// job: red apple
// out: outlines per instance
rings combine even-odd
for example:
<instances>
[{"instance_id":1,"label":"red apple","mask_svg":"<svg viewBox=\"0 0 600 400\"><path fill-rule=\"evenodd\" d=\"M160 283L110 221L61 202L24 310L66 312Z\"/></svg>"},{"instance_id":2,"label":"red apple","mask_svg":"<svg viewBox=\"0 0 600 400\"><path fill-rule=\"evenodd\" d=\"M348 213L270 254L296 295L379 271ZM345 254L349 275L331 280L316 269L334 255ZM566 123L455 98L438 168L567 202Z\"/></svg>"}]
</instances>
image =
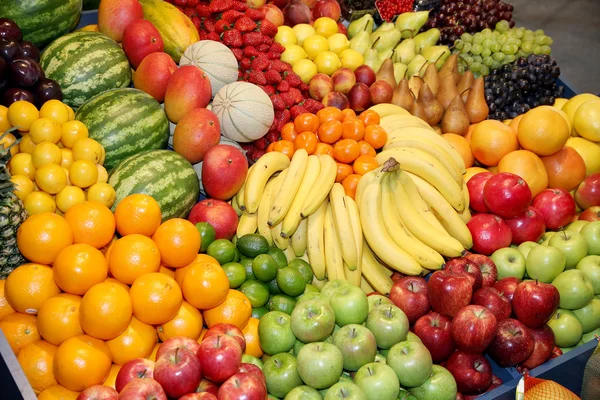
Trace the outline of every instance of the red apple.
<instances>
[{"instance_id":1,"label":"red apple","mask_svg":"<svg viewBox=\"0 0 600 400\"><path fill-rule=\"evenodd\" d=\"M208 149L204 157L202 171L202 181L205 190L208 196L221 200L228 200L238 192L246 180L248 169L248 162L246 157L238 148L227 145L217 145Z\"/></svg>"},{"instance_id":2,"label":"red apple","mask_svg":"<svg viewBox=\"0 0 600 400\"><path fill-rule=\"evenodd\" d=\"M467 259L474 263L480 269L482 276L482 287L486 287L494 285L497 279L498 275L497 269L495 263L489 257L482 255L469 253L463 257Z\"/></svg>"},{"instance_id":3,"label":"red apple","mask_svg":"<svg viewBox=\"0 0 600 400\"><path fill-rule=\"evenodd\" d=\"M118 400L119 394L114 388L106 386L100 385L94 385L87 388L83 391L77 396L76 400Z\"/></svg>"},{"instance_id":4,"label":"red apple","mask_svg":"<svg viewBox=\"0 0 600 400\"><path fill-rule=\"evenodd\" d=\"M578 220L595 221L600 220L600 206L593 206L583 211L579 216Z\"/></svg>"},{"instance_id":5,"label":"red apple","mask_svg":"<svg viewBox=\"0 0 600 400\"><path fill-rule=\"evenodd\" d=\"M451 319L435 312L431 312L418 319L414 326L414 332L428 349L432 357L433 362L437 364L446 360L454 351L455 347L451 332L451 326L452 324Z\"/></svg>"},{"instance_id":6,"label":"red apple","mask_svg":"<svg viewBox=\"0 0 600 400\"><path fill-rule=\"evenodd\" d=\"M514 218L525 212L530 204L532 199L532 193L527 183L518 175L506 172L496 174L488 179L484 187L483 194L483 199L486 206L492 213L496 214L505 219Z\"/></svg>"},{"instance_id":7,"label":"red apple","mask_svg":"<svg viewBox=\"0 0 600 400\"><path fill-rule=\"evenodd\" d=\"M341 9L339 3L335 0L318 0L312 10L312 16L314 20L316 20L321 17L327 17L333 19L334 21L338 21L340 17L341 13Z\"/></svg>"},{"instance_id":8,"label":"red apple","mask_svg":"<svg viewBox=\"0 0 600 400\"><path fill-rule=\"evenodd\" d=\"M495 315L497 321L500 321L504 319L509 318L512 312L512 309L510 301L494 287L484 287L473 294L472 304L479 305L485 307Z\"/></svg>"},{"instance_id":9,"label":"red apple","mask_svg":"<svg viewBox=\"0 0 600 400\"><path fill-rule=\"evenodd\" d=\"M159 31L150 21L142 19L133 22L126 27L123 36L122 48L134 69L137 69L144 58L151 53L160 52L164 51L164 43Z\"/></svg>"},{"instance_id":10,"label":"red apple","mask_svg":"<svg viewBox=\"0 0 600 400\"><path fill-rule=\"evenodd\" d=\"M300 0L291 0L288 4L283 11L285 20L285 24L289 26L294 26L300 24L306 23L310 23L311 17L311 11L309 7L304 3Z\"/></svg>"},{"instance_id":11,"label":"red apple","mask_svg":"<svg viewBox=\"0 0 600 400\"><path fill-rule=\"evenodd\" d=\"M394 271L390 277L391 278L393 282L395 282L404 277L406 276L397 271Z\"/></svg>"},{"instance_id":12,"label":"red apple","mask_svg":"<svg viewBox=\"0 0 600 400\"><path fill-rule=\"evenodd\" d=\"M492 368L488 360L481 354L476 354L459 351L455 351L450 357L446 363L446 368L454 377L459 391L464 394L480 394L488 390L492 383Z\"/></svg>"},{"instance_id":13,"label":"red apple","mask_svg":"<svg viewBox=\"0 0 600 400\"><path fill-rule=\"evenodd\" d=\"M181 348L177 348L168 351L158 358L156 362L154 374L154 379L160 383L168 397L178 398L184 395L195 391L202 377L202 373L200 361L197 355L193 352L189 350Z\"/></svg>"},{"instance_id":14,"label":"red apple","mask_svg":"<svg viewBox=\"0 0 600 400\"><path fill-rule=\"evenodd\" d=\"M173 337L168 339L161 343L157 351L155 359L158 360L162 355L171 350L178 348L186 349L191 351L197 354L200 347L200 344L195 340L185 337L181 336L179 337Z\"/></svg>"},{"instance_id":15,"label":"red apple","mask_svg":"<svg viewBox=\"0 0 600 400\"><path fill-rule=\"evenodd\" d=\"M427 313L430 309L427 291L427 282L422 277L403 277L396 281L391 288L389 296L390 300L398 307L404 311L411 325L415 323L419 318Z\"/></svg>"},{"instance_id":16,"label":"red apple","mask_svg":"<svg viewBox=\"0 0 600 400\"><path fill-rule=\"evenodd\" d=\"M481 172L473 175L467 183L467 188L469 193L470 199L470 208L477 212L485 213L489 213L489 210L485 204L483 197L483 190L487 182L494 174L490 172Z\"/></svg>"},{"instance_id":17,"label":"red apple","mask_svg":"<svg viewBox=\"0 0 600 400\"><path fill-rule=\"evenodd\" d=\"M103 0L98 8L98 30L117 42L121 42L126 27L135 21L143 19L144 17L142 6L138 0Z\"/></svg>"},{"instance_id":18,"label":"red apple","mask_svg":"<svg viewBox=\"0 0 600 400\"><path fill-rule=\"evenodd\" d=\"M468 305L460 310L457 314L452 323L452 336L457 348L463 351L476 353L485 351L496 335L497 320L493 313L483 306L475 305Z\"/></svg>"},{"instance_id":19,"label":"red apple","mask_svg":"<svg viewBox=\"0 0 600 400\"><path fill-rule=\"evenodd\" d=\"M577 204L581 209L586 209L595 206L600 206L600 173L593 173L585 178L580 184L576 190L574 197Z\"/></svg>"},{"instance_id":20,"label":"red apple","mask_svg":"<svg viewBox=\"0 0 600 400\"><path fill-rule=\"evenodd\" d=\"M165 111L170 121L176 124L189 112L196 108L205 108L210 102L212 95L212 89L210 81L207 75L201 69L194 65L186 65L178 68L172 75L168 83L165 95L164 106Z\"/></svg>"},{"instance_id":21,"label":"red apple","mask_svg":"<svg viewBox=\"0 0 600 400\"><path fill-rule=\"evenodd\" d=\"M194 205L188 216L188 220L195 224L198 222L208 222L216 230L216 239L232 239L236 232L238 221L238 217L235 211L231 205L224 201L216 199L205 199Z\"/></svg>"},{"instance_id":22,"label":"red apple","mask_svg":"<svg viewBox=\"0 0 600 400\"><path fill-rule=\"evenodd\" d=\"M309 84L309 93L312 98L319 101L323 100L329 93L334 91L334 87L333 83L332 78L325 74L320 73L315 75L310 79Z\"/></svg>"},{"instance_id":23,"label":"red apple","mask_svg":"<svg viewBox=\"0 0 600 400\"><path fill-rule=\"evenodd\" d=\"M194 393L190 393L183 396L178 399L179 400L217 400L217 399L216 395L206 392L196 392Z\"/></svg>"},{"instance_id":24,"label":"red apple","mask_svg":"<svg viewBox=\"0 0 600 400\"><path fill-rule=\"evenodd\" d=\"M508 225L497 215L481 213L474 216L467 224L473 238L473 243L472 250L478 253L486 255L490 255L498 249L510 246L512 239L511 231Z\"/></svg>"},{"instance_id":25,"label":"red apple","mask_svg":"<svg viewBox=\"0 0 600 400\"><path fill-rule=\"evenodd\" d=\"M534 339L534 349L530 356L526 360L522 362L521 366L528 369L532 369L546 362L550 357L555 346L555 338L552 330L549 326L545 325L537 329L529 329Z\"/></svg>"},{"instance_id":26,"label":"red apple","mask_svg":"<svg viewBox=\"0 0 600 400\"><path fill-rule=\"evenodd\" d=\"M357 83L364 83L369 87L377 80L375 71L371 67L367 65L359 65L354 71Z\"/></svg>"},{"instance_id":27,"label":"red apple","mask_svg":"<svg viewBox=\"0 0 600 400\"><path fill-rule=\"evenodd\" d=\"M433 310L443 315L453 317L458 313L460 309L470 304L473 290L474 279L471 275L455 273L447 270L441 270L433 273L428 282L428 294L429 302Z\"/></svg>"},{"instance_id":28,"label":"red apple","mask_svg":"<svg viewBox=\"0 0 600 400\"><path fill-rule=\"evenodd\" d=\"M161 385L155 380L151 378L145 378L141 379L135 379L127 383L123 389L119 393L119 400L138 400L142 399L163 400L167 400L167 397Z\"/></svg>"},{"instance_id":29,"label":"red apple","mask_svg":"<svg viewBox=\"0 0 600 400\"><path fill-rule=\"evenodd\" d=\"M238 373L249 373L256 374L263 382L266 387L266 378L261 368L254 364L244 363L242 363L239 368Z\"/></svg>"},{"instance_id":30,"label":"red apple","mask_svg":"<svg viewBox=\"0 0 600 400\"><path fill-rule=\"evenodd\" d=\"M391 85L387 81L383 80L378 80L370 86L371 97L373 104L390 103L393 97L393 89Z\"/></svg>"},{"instance_id":31,"label":"red apple","mask_svg":"<svg viewBox=\"0 0 600 400\"><path fill-rule=\"evenodd\" d=\"M337 92L329 92L322 100L322 104L326 107L335 107L342 110L349 108L349 102L348 98L344 94Z\"/></svg>"},{"instance_id":32,"label":"red apple","mask_svg":"<svg viewBox=\"0 0 600 400\"><path fill-rule=\"evenodd\" d=\"M533 200L532 206L536 208L542 214L547 229L552 230L557 230L565 226L571 222L576 213L576 204L571 194L563 189L545 189L536 196Z\"/></svg>"},{"instance_id":33,"label":"red apple","mask_svg":"<svg viewBox=\"0 0 600 400\"><path fill-rule=\"evenodd\" d=\"M203 377L198 386L195 392L202 393L206 392L215 395L213 396L217 396L219 388L219 386L215 383L210 381Z\"/></svg>"},{"instance_id":34,"label":"red apple","mask_svg":"<svg viewBox=\"0 0 600 400\"><path fill-rule=\"evenodd\" d=\"M149 94L161 104L164 100L168 83L172 74L178 69L177 65L169 55L165 53L160 52L150 54L143 59L139 65L133 78L134 87Z\"/></svg>"},{"instance_id":35,"label":"red apple","mask_svg":"<svg viewBox=\"0 0 600 400\"><path fill-rule=\"evenodd\" d=\"M483 278L482 273L478 266L468 258L461 257L457 257L449 260L446 262L445 269L454 272L461 274L469 274L474 278L473 291L476 291L483 286L482 285Z\"/></svg>"},{"instance_id":36,"label":"red apple","mask_svg":"<svg viewBox=\"0 0 600 400\"><path fill-rule=\"evenodd\" d=\"M562 355L563 355L563 353L561 349L557 346L554 346L552 353L549 359L550 360L558 357Z\"/></svg>"},{"instance_id":37,"label":"red apple","mask_svg":"<svg viewBox=\"0 0 600 400\"><path fill-rule=\"evenodd\" d=\"M266 386L258 375L253 373L246 373L240 372L232 376L223 383L219 389L218 398L220 400L265 400L267 397L267 391Z\"/></svg>"},{"instance_id":38,"label":"red apple","mask_svg":"<svg viewBox=\"0 0 600 400\"><path fill-rule=\"evenodd\" d=\"M153 378L153 374L155 365L155 362L151 360L142 358L137 358L126 363L122 366L117 374L115 382L115 388L119 393L127 383L135 379L149 378Z\"/></svg>"},{"instance_id":39,"label":"red apple","mask_svg":"<svg viewBox=\"0 0 600 400\"><path fill-rule=\"evenodd\" d=\"M356 83L356 78L353 71L348 68L342 68L333 73L331 78L333 85L334 91L340 92L347 95L350 90Z\"/></svg>"},{"instance_id":40,"label":"red apple","mask_svg":"<svg viewBox=\"0 0 600 400\"><path fill-rule=\"evenodd\" d=\"M546 229L544 218L540 212L535 208L530 206L523 214L511 219L505 219L506 224L509 226L512 236L512 243L517 245L527 241L537 242L543 235Z\"/></svg>"},{"instance_id":41,"label":"red apple","mask_svg":"<svg viewBox=\"0 0 600 400\"><path fill-rule=\"evenodd\" d=\"M218 335L225 335L230 336L235 339L239 344L242 350L242 353L244 353L246 348L246 343L245 338L241 330L236 326L232 324L224 323L219 323L210 328L205 334L204 339L211 336Z\"/></svg>"},{"instance_id":42,"label":"red apple","mask_svg":"<svg viewBox=\"0 0 600 400\"><path fill-rule=\"evenodd\" d=\"M198 356L203 366L203 373L206 378L217 383L224 382L237 372L241 364L242 352L241 347L236 339L230 336L224 334L220 334L205 338L200 345Z\"/></svg>"},{"instance_id":43,"label":"red apple","mask_svg":"<svg viewBox=\"0 0 600 400\"><path fill-rule=\"evenodd\" d=\"M210 149L219 144L221 138L220 131L220 123L218 117L211 111L204 108L198 108L192 110L181 119L175 128L173 136L173 147L174 151L184 156L191 164L195 164L204 160L206 154ZM203 169L206 164L203 164Z\"/></svg>"},{"instance_id":44,"label":"red apple","mask_svg":"<svg viewBox=\"0 0 600 400\"><path fill-rule=\"evenodd\" d=\"M514 277L508 277L500 280L495 283L494 286L498 291L512 303L514 293L517 287L522 281L521 279Z\"/></svg>"},{"instance_id":45,"label":"red apple","mask_svg":"<svg viewBox=\"0 0 600 400\"><path fill-rule=\"evenodd\" d=\"M284 16L282 11L277 5L273 4L267 4L264 6L265 14L265 19L269 20L272 23L277 27L284 25Z\"/></svg>"},{"instance_id":46,"label":"red apple","mask_svg":"<svg viewBox=\"0 0 600 400\"><path fill-rule=\"evenodd\" d=\"M517 320L510 318L498 322L497 333L488 349L489 354L500 367L509 367L517 365L528 358L532 353L534 349L534 337L527 327Z\"/></svg>"},{"instance_id":47,"label":"red apple","mask_svg":"<svg viewBox=\"0 0 600 400\"><path fill-rule=\"evenodd\" d=\"M356 83L349 91L347 95L349 102L349 107L356 112L361 112L369 108L372 104L371 93L368 86L363 83Z\"/></svg>"},{"instance_id":48,"label":"red apple","mask_svg":"<svg viewBox=\"0 0 600 400\"><path fill-rule=\"evenodd\" d=\"M540 328L546 324L559 306L560 294L554 285L530 280L519 284L515 290L512 302L513 309L517 319L529 328Z\"/></svg>"},{"instance_id":49,"label":"red apple","mask_svg":"<svg viewBox=\"0 0 600 400\"><path fill-rule=\"evenodd\" d=\"M339 33L343 34L347 36L347 27L340 21L339 20L337 24L338 26L338 33Z\"/></svg>"}]
</instances>

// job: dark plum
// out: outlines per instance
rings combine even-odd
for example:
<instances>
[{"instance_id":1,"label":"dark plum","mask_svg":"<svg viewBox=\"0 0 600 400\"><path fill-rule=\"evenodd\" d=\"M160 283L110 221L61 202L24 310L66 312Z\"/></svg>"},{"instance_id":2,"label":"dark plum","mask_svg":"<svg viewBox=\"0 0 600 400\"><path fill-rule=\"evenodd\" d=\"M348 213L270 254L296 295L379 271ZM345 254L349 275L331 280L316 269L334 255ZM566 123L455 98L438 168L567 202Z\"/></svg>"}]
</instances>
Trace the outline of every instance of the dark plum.
<instances>
[{"instance_id":1,"label":"dark plum","mask_svg":"<svg viewBox=\"0 0 600 400\"><path fill-rule=\"evenodd\" d=\"M0 79L2 79L6 78L7 74L8 67L7 63L4 59L0 57Z\"/></svg>"},{"instance_id":2,"label":"dark plum","mask_svg":"<svg viewBox=\"0 0 600 400\"><path fill-rule=\"evenodd\" d=\"M9 86L9 81L6 79L0 79L0 93L3 93Z\"/></svg>"},{"instance_id":3,"label":"dark plum","mask_svg":"<svg viewBox=\"0 0 600 400\"><path fill-rule=\"evenodd\" d=\"M0 38L10 39L19 42L22 40L22 32L18 25L13 21L9 19L5 18L0 18Z\"/></svg>"},{"instance_id":4,"label":"dark plum","mask_svg":"<svg viewBox=\"0 0 600 400\"><path fill-rule=\"evenodd\" d=\"M40 52L38 48L32 43L28 41L22 41L20 45L21 45L22 53L24 57L27 57L32 59L39 63L40 59Z\"/></svg>"},{"instance_id":5,"label":"dark plum","mask_svg":"<svg viewBox=\"0 0 600 400\"><path fill-rule=\"evenodd\" d=\"M40 106L47 101L53 99L62 100L63 96L62 91L59 84L55 81L51 79L45 78L41 78L34 89L37 105Z\"/></svg>"},{"instance_id":6,"label":"dark plum","mask_svg":"<svg viewBox=\"0 0 600 400\"><path fill-rule=\"evenodd\" d=\"M33 94L29 90L18 88L9 88L4 92L3 99L3 103L7 108L13 103L17 101L22 100L27 101L33 103L35 99Z\"/></svg>"},{"instance_id":7,"label":"dark plum","mask_svg":"<svg viewBox=\"0 0 600 400\"><path fill-rule=\"evenodd\" d=\"M19 43L17 41L13 40L4 39L0 39L0 55L4 60L9 62L18 57L22 55L22 50Z\"/></svg>"},{"instance_id":8,"label":"dark plum","mask_svg":"<svg viewBox=\"0 0 600 400\"><path fill-rule=\"evenodd\" d=\"M27 58L19 58L12 61L10 65L10 77L15 84L22 87L29 87L33 86L37 82L40 77L42 71L38 64L34 60Z\"/></svg>"}]
</instances>

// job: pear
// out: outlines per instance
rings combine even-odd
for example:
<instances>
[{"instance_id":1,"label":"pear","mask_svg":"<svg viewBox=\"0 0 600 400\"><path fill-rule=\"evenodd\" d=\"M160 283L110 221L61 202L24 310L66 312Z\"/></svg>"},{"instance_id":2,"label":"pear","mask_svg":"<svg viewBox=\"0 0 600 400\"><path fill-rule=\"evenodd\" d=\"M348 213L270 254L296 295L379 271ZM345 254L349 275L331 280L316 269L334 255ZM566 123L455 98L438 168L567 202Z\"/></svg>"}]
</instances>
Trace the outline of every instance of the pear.
<instances>
[{"instance_id":1,"label":"pear","mask_svg":"<svg viewBox=\"0 0 600 400\"><path fill-rule=\"evenodd\" d=\"M440 69L444 64L447 59L451 54L450 49L446 46L431 46L424 49L421 53L429 62L435 63L437 69Z\"/></svg>"},{"instance_id":2,"label":"pear","mask_svg":"<svg viewBox=\"0 0 600 400\"><path fill-rule=\"evenodd\" d=\"M443 76L440 73L440 83L436 97L439 103L443 106L445 111L447 109L451 101L459 94L457 90L456 84L453 74L447 74Z\"/></svg>"},{"instance_id":3,"label":"pear","mask_svg":"<svg viewBox=\"0 0 600 400\"><path fill-rule=\"evenodd\" d=\"M422 55L419 54L418 53L408 65L408 76L412 76L416 74L418 75L422 68L424 66L427 61Z\"/></svg>"},{"instance_id":4,"label":"pear","mask_svg":"<svg viewBox=\"0 0 600 400\"><path fill-rule=\"evenodd\" d=\"M440 30L436 28L433 28L419 34L414 37L416 50L420 55L424 49L431 46L435 45L439 40L441 35Z\"/></svg>"},{"instance_id":5,"label":"pear","mask_svg":"<svg viewBox=\"0 0 600 400\"><path fill-rule=\"evenodd\" d=\"M423 106L417 102L416 102L411 105L411 107L409 111L412 115L421 119L427 122L427 118Z\"/></svg>"},{"instance_id":6,"label":"pear","mask_svg":"<svg viewBox=\"0 0 600 400\"><path fill-rule=\"evenodd\" d=\"M458 83L461 77L461 75L458 69L459 53L455 53L448 57L448 58L440 70L440 78L447 74L451 73L454 77L455 83Z\"/></svg>"},{"instance_id":7,"label":"pear","mask_svg":"<svg viewBox=\"0 0 600 400\"><path fill-rule=\"evenodd\" d=\"M454 133L463 136L467 134L470 124L470 120L465 108L465 105L461 97L458 93L452 100L444 113L441 123L441 128L443 133Z\"/></svg>"},{"instance_id":8,"label":"pear","mask_svg":"<svg viewBox=\"0 0 600 400\"><path fill-rule=\"evenodd\" d=\"M394 66L391 58L386 58L383 62L376 75L376 80L383 80L389 83L392 88L395 88L397 85L396 79L394 75Z\"/></svg>"},{"instance_id":9,"label":"pear","mask_svg":"<svg viewBox=\"0 0 600 400\"><path fill-rule=\"evenodd\" d=\"M414 39L411 38L401 41L394 50L394 62L401 62L407 65L412 61L416 54L415 45Z\"/></svg>"},{"instance_id":10,"label":"pear","mask_svg":"<svg viewBox=\"0 0 600 400\"><path fill-rule=\"evenodd\" d=\"M350 43L350 48L355 50L364 55L367 50L371 47L372 43L370 37L370 31L365 30L358 33L350 40L349 45Z\"/></svg>"},{"instance_id":11,"label":"pear","mask_svg":"<svg viewBox=\"0 0 600 400\"><path fill-rule=\"evenodd\" d=\"M425 114L426 120L429 125L433 126L437 125L441 121L444 114L444 109L438 101L427 83L423 83L420 89L417 102L422 106Z\"/></svg>"},{"instance_id":12,"label":"pear","mask_svg":"<svg viewBox=\"0 0 600 400\"><path fill-rule=\"evenodd\" d=\"M480 77L475 79L469 92L465 107L471 124L475 124L484 120L488 117L489 109L485 99L484 78Z\"/></svg>"},{"instance_id":13,"label":"pear","mask_svg":"<svg viewBox=\"0 0 600 400\"><path fill-rule=\"evenodd\" d=\"M475 79L473 74L469 69L462 74L457 84L457 92L461 94L464 102L466 103L469 92L469 89L471 89L474 79Z\"/></svg>"},{"instance_id":14,"label":"pear","mask_svg":"<svg viewBox=\"0 0 600 400\"><path fill-rule=\"evenodd\" d=\"M429 17L429 11L421 11L419 12L408 12L400 14L397 18L395 23L395 27L398 31L402 32L402 38L408 38L412 36L411 32L417 32L424 26L427 21Z\"/></svg>"},{"instance_id":15,"label":"pear","mask_svg":"<svg viewBox=\"0 0 600 400\"><path fill-rule=\"evenodd\" d=\"M381 51L378 52L378 56L382 63L383 62L387 59L392 59L394 52L393 48L388 48L388 49Z\"/></svg>"},{"instance_id":16,"label":"pear","mask_svg":"<svg viewBox=\"0 0 600 400\"><path fill-rule=\"evenodd\" d=\"M392 103L405 109L409 112L414 102L414 98L409 88L408 81L407 79L402 79L398 84L394 90L393 94Z\"/></svg>"},{"instance_id":17,"label":"pear","mask_svg":"<svg viewBox=\"0 0 600 400\"><path fill-rule=\"evenodd\" d=\"M382 62L379 58L378 51L373 48L368 48L364 55L364 60L362 64L367 65L373 69L374 71L378 71L382 63Z\"/></svg>"},{"instance_id":18,"label":"pear","mask_svg":"<svg viewBox=\"0 0 600 400\"><path fill-rule=\"evenodd\" d=\"M384 22L380 25L379 25L375 31L376 32L383 32L390 31L395 28L395 25L393 23L389 22Z\"/></svg>"},{"instance_id":19,"label":"pear","mask_svg":"<svg viewBox=\"0 0 600 400\"><path fill-rule=\"evenodd\" d=\"M438 91L440 83L439 74L435 64L430 63L425 70L423 76L423 80L429 87L434 96L437 96Z\"/></svg>"},{"instance_id":20,"label":"pear","mask_svg":"<svg viewBox=\"0 0 600 400\"><path fill-rule=\"evenodd\" d=\"M394 63L394 76L396 80L397 84L398 83L405 77L407 71L407 67L405 64L396 62L398 63Z\"/></svg>"},{"instance_id":21,"label":"pear","mask_svg":"<svg viewBox=\"0 0 600 400\"><path fill-rule=\"evenodd\" d=\"M415 99L416 100L418 99L418 95L420 91L420 89L423 84L424 83L422 78L421 77L417 75L413 75L408 81L409 88L411 92Z\"/></svg>"},{"instance_id":22,"label":"pear","mask_svg":"<svg viewBox=\"0 0 600 400\"><path fill-rule=\"evenodd\" d=\"M374 44L373 47L378 51L383 51L389 49L393 49L401 39L401 34L398 30L394 29L386 30L379 30L379 29L371 35L371 39Z\"/></svg>"},{"instance_id":23,"label":"pear","mask_svg":"<svg viewBox=\"0 0 600 400\"><path fill-rule=\"evenodd\" d=\"M347 36L351 39L359 33L363 31L372 32L374 23L373 17L369 14L365 14L364 16L350 23L347 29Z\"/></svg>"}]
</instances>

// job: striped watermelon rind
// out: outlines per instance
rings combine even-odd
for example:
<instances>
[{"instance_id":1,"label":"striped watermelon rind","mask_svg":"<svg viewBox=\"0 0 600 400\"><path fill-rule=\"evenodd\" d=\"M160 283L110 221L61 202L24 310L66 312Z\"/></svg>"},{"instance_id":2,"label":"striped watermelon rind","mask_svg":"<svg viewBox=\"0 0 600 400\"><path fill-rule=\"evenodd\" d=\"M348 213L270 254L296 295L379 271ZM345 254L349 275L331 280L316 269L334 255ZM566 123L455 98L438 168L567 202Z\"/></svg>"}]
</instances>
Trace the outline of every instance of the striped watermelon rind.
<instances>
[{"instance_id":1,"label":"striped watermelon rind","mask_svg":"<svg viewBox=\"0 0 600 400\"><path fill-rule=\"evenodd\" d=\"M169 122L165 112L154 98L141 90L130 88L123 88L109 90L93 97L82 105L77 112L75 118L85 124L88 128L90 137L102 144L106 152L105 167L109 171L126 158L141 152L158 149L166 149L169 136Z\"/></svg>"},{"instance_id":2,"label":"striped watermelon rind","mask_svg":"<svg viewBox=\"0 0 600 400\"><path fill-rule=\"evenodd\" d=\"M108 182L116 190L116 200L112 208L113 212L121 200L129 195L138 193L147 194L153 197L160 204L163 221L173 218L185 218L199 198L199 182L195 171L190 163L182 156L175 152L167 150L153 150L135 155L127 158L111 171Z\"/></svg>"},{"instance_id":3,"label":"striped watermelon rind","mask_svg":"<svg viewBox=\"0 0 600 400\"><path fill-rule=\"evenodd\" d=\"M0 16L4 18L8 18L15 21L19 26L23 33L24 40L30 41L39 47L43 46L51 42L55 39L73 30L76 26L82 11L82 0L0 0Z\"/></svg>"},{"instance_id":4,"label":"striped watermelon rind","mask_svg":"<svg viewBox=\"0 0 600 400\"><path fill-rule=\"evenodd\" d=\"M63 36L51 43L42 53L40 63L47 77L56 80L61 86L63 94L63 102L76 109L92 97L107 90L129 86L132 76L129 62L121 47L113 40L100 32L76 31Z\"/></svg>"}]
</instances>

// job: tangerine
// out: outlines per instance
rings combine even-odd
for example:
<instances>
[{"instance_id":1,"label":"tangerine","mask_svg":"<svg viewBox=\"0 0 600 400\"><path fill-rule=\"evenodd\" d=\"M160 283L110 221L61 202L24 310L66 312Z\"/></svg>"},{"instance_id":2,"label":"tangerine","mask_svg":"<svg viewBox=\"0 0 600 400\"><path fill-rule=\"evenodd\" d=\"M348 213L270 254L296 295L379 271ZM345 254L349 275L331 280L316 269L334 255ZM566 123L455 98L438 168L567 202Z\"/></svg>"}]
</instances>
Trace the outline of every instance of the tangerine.
<instances>
[{"instance_id":1,"label":"tangerine","mask_svg":"<svg viewBox=\"0 0 600 400\"><path fill-rule=\"evenodd\" d=\"M388 136L386 131L379 125L374 124L366 126L365 131L364 140L368 143L375 149L380 149L384 147L387 142Z\"/></svg>"},{"instance_id":2,"label":"tangerine","mask_svg":"<svg viewBox=\"0 0 600 400\"><path fill-rule=\"evenodd\" d=\"M342 123L336 119L322 122L318 129L318 137L321 142L328 144L333 144L339 140L342 136Z\"/></svg>"},{"instance_id":3,"label":"tangerine","mask_svg":"<svg viewBox=\"0 0 600 400\"><path fill-rule=\"evenodd\" d=\"M317 145L317 137L314 133L310 132L303 132L298 135L294 141L294 145L296 149L305 149L309 155L315 152Z\"/></svg>"},{"instance_id":4,"label":"tangerine","mask_svg":"<svg viewBox=\"0 0 600 400\"><path fill-rule=\"evenodd\" d=\"M360 150L356 140L352 139L342 139L335 143L333 151L333 155L335 159L339 162L349 164L353 162L360 154Z\"/></svg>"},{"instance_id":5,"label":"tangerine","mask_svg":"<svg viewBox=\"0 0 600 400\"><path fill-rule=\"evenodd\" d=\"M336 163L337 165L337 170L335 182L341 183L341 182L354 172L351 165L340 163Z\"/></svg>"},{"instance_id":6,"label":"tangerine","mask_svg":"<svg viewBox=\"0 0 600 400\"><path fill-rule=\"evenodd\" d=\"M66 293L62 293L47 300L38 312L37 325L41 337L48 342L57 346L69 338L75 336L80 335L84 333L79 322L80 314L81 297Z\"/></svg>"},{"instance_id":7,"label":"tangerine","mask_svg":"<svg viewBox=\"0 0 600 400\"><path fill-rule=\"evenodd\" d=\"M263 354L262 348L260 347L259 336L258 331L259 319L251 317L242 331L246 342L246 347L245 354L260 358Z\"/></svg>"},{"instance_id":8,"label":"tangerine","mask_svg":"<svg viewBox=\"0 0 600 400\"><path fill-rule=\"evenodd\" d=\"M201 237L199 231L190 221L180 218L173 218L161 224L152 237L152 239L157 245L160 252L162 264L168 267L177 268L184 267L192 262L200 251L201 241Z\"/></svg>"},{"instance_id":9,"label":"tangerine","mask_svg":"<svg viewBox=\"0 0 600 400\"><path fill-rule=\"evenodd\" d=\"M377 168L379 165L375 157L367 155L361 155L354 161L353 166L353 172L356 174L363 175L368 172Z\"/></svg>"},{"instance_id":10,"label":"tangerine","mask_svg":"<svg viewBox=\"0 0 600 400\"><path fill-rule=\"evenodd\" d=\"M299 134L305 132L311 132L316 133L320 123L320 119L315 115L311 113L303 113L299 115L294 119L294 124L296 133Z\"/></svg>"},{"instance_id":11,"label":"tangerine","mask_svg":"<svg viewBox=\"0 0 600 400\"><path fill-rule=\"evenodd\" d=\"M359 182L362 175L356 174L350 174L342 181L342 185L344 188L345 194L353 199L355 198L356 190Z\"/></svg>"}]
</instances>

